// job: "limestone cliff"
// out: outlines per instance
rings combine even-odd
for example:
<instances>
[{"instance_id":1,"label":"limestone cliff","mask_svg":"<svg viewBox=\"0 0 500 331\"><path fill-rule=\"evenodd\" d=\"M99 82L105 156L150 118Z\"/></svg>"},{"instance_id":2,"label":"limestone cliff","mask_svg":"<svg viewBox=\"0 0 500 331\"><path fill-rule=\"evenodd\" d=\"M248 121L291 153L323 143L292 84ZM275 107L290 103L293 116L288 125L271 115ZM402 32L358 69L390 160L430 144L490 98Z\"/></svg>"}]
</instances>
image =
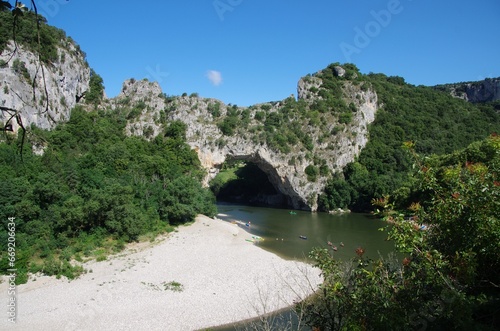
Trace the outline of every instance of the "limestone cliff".
<instances>
[{"instance_id":1,"label":"limestone cliff","mask_svg":"<svg viewBox=\"0 0 500 331\"><path fill-rule=\"evenodd\" d=\"M33 124L40 128L51 129L58 123L69 119L71 110L77 103L77 96L81 96L89 87L90 69L85 60L84 54L69 40L61 40L60 45L57 49L58 55L58 60L51 63L44 63L40 61L37 55L19 45L15 47L11 41L0 55L0 106L16 110L20 114L24 127L29 127ZM0 115L0 121L5 125L10 116L3 111ZM18 127L16 120L11 120L13 132L17 131Z\"/></svg>"},{"instance_id":2,"label":"limestone cliff","mask_svg":"<svg viewBox=\"0 0 500 331\"><path fill-rule=\"evenodd\" d=\"M231 158L252 162L265 172L276 190L285 196L290 207L316 211L318 195L322 193L327 181L334 173L340 173L347 164L355 160L368 141L368 127L374 121L379 105L378 97L370 82L362 77L355 65L335 63L316 73L301 78L297 85L297 98L293 95L281 101L259 104L248 107L239 107L209 98L202 98L197 95L167 96L156 82L131 79L124 82L120 93L116 98L104 99L99 108L124 111L127 122L125 129L128 135L135 135L150 139L162 134L171 121L183 121L187 127L186 137L189 144L197 153L202 166L206 169L205 185L214 178L225 161ZM57 56L43 63L36 54L21 45L7 44L0 54L0 106L18 113L26 129L33 125L50 130L60 123L68 120L72 109L89 89L91 71L85 60L85 55L73 41L64 37L56 43ZM435 88L472 102L485 102L498 100L500 96L500 77L477 82L442 85ZM16 132L19 126L8 112L0 112L0 124ZM39 152L43 152L43 146L34 146Z\"/></svg>"},{"instance_id":3,"label":"limestone cliff","mask_svg":"<svg viewBox=\"0 0 500 331\"><path fill-rule=\"evenodd\" d=\"M276 103L261 104L249 107L237 107L233 105L227 105L215 99L201 98L196 95L168 98L162 93L157 83L142 81L128 80L123 85L122 93L110 103L115 107L126 104L135 111L135 117L129 120L127 131L131 134L152 138L162 131L162 116L169 120L178 120L187 124L187 140L191 147L196 150L202 165L207 171L206 183L216 175L224 162L229 158L238 159L254 163L267 174L274 187L288 199L288 204L294 208L312 210L317 210L317 197L322 191L332 171L340 171L344 166L353 161L368 141L368 125L374 121L377 108L377 94L372 90L347 80L342 81L342 103L350 104L349 121L341 121L333 109L327 109L322 113L314 109L313 103L322 98L323 82L319 76L302 78L298 84L298 100L292 97ZM234 120L239 123L229 131L226 124ZM269 122L279 120L279 126L272 126ZM292 126L293 130L285 129Z\"/></svg>"},{"instance_id":4,"label":"limestone cliff","mask_svg":"<svg viewBox=\"0 0 500 331\"><path fill-rule=\"evenodd\" d=\"M500 99L500 78L486 78L485 80L472 82L439 85L434 88L445 91L449 93L455 97L460 98L473 103L481 103L495 101Z\"/></svg>"},{"instance_id":5,"label":"limestone cliff","mask_svg":"<svg viewBox=\"0 0 500 331\"><path fill-rule=\"evenodd\" d=\"M162 133L171 121L178 120L187 124L186 138L189 144L197 153L201 163L207 172L205 180L206 186L218 172L224 162L230 158L253 162L268 175L269 180L279 193L286 197L288 205L296 209L316 210L318 197L332 173L341 171L345 165L353 161L368 141L368 125L374 121L377 108L377 95L367 84L355 80L356 75L348 75L342 67L337 66L330 71L326 70L300 79L297 86L297 100L293 95L282 101L256 105L249 107L239 107L209 98L202 98L197 95L168 97L155 82L131 79L124 82L121 93L115 98L104 100L101 108L126 110L126 133L151 139ZM0 98L1 106L18 111L26 128L35 125L40 128L51 129L57 124L68 120L72 109L83 94L89 89L90 71L82 52L69 41L62 41L58 51L58 60L50 63L41 63L33 52L10 44L0 57ZM17 123L11 119L12 131L18 131ZM7 125L8 114L3 113L2 123ZM333 84L326 72L336 77ZM335 93L330 92L334 86Z\"/></svg>"},{"instance_id":6,"label":"limestone cliff","mask_svg":"<svg viewBox=\"0 0 500 331\"><path fill-rule=\"evenodd\" d=\"M157 136L163 128L160 121L161 118L165 118L165 111L166 103L165 96L157 82L150 82L147 80L141 80L129 79L124 82L120 94L116 97L107 101L112 109L123 107L130 107L130 112L127 117L134 120L129 121L126 127L127 134L132 135L142 136L148 139Z\"/></svg>"}]
</instances>

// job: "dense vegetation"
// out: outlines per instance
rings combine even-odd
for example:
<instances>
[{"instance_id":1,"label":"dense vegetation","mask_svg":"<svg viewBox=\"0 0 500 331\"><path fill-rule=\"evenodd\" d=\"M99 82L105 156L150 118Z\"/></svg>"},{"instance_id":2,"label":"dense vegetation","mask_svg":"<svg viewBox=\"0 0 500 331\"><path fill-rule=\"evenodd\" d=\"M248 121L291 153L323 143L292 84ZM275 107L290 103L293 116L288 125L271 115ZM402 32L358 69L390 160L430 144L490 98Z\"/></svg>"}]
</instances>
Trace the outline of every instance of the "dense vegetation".
<instances>
[{"instance_id":1,"label":"dense vegetation","mask_svg":"<svg viewBox=\"0 0 500 331\"><path fill-rule=\"evenodd\" d=\"M318 295L299 306L311 326L332 330L397 330L420 329L490 330L499 328L498 313L500 309L500 254L500 137L490 134L500 129L499 104L472 105L431 88L406 84L401 77L388 77L382 74L362 75L353 64L343 65L345 75L339 76L333 64L317 74L323 84L310 90L322 97L311 103L293 98L243 109L232 105L222 117L220 103L211 104L208 109L225 136L252 133L254 140L282 153L304 152L311 163L305 170L308 180L314 181L333 172L315 152L315 146L344 130L357 110L355 102L345 103L344 86L351 84L363 90L372 88L378 93L380 109L370 131L370 141L356 161L331 177L319 202L324 210L340 207L363 210L380 207L390 225L387 232L405 258L400 262L395 257L373 260L365 258L361 246L352 262L335 261L326 250L316 250L311 255L323 272L326 281ZM88 111L78 107L73 110L70 121L49 132L32 127L20 160L20 138L5 133L0 144L0 223L0 241L8 243L10 217L15 217L17 282L24 282L30 271L72 278L85 271L76 263L90 258L105 259L107 254L123 249L125 243L171 230L172 225L190 222L199 212L211 216L216 213L213 194L200 186L202 174L197 156L185 142L186 125L181 122L166 122L162 113L164 132L150 141L124 135L126 121L135 118L145 106L132 109ZM58 61L56 47L65 37L64 32L46 25L45 19L30 12L15 16L9 11L0 11L0 52L15 35L16 42L38 53L42 62ZM226 177L212 182L212 191L230 196L273 192L262 172L258 177L254 164L222 171ZM93 71L86 100L92 105L98 105L103 95L102 79ZM0 273L8 270L8 252L1 252ZM12 66L22 74L26 69L23 63L17 62ZM32 149L44 148L43 156L32 153ZM479 141L458 152L473 141ZM236 180L228 184L227 177Z\"/></svg>"},{"instance_id":2,"label":"dense vegetation","mask_svg":"<svg viewBox=\"0 0 500 331\"><path fill-rule=\"evenodd\" d=\"M356 83L369 85L377 92L380 107L375 121L369 129L370 140L355 162L348 165L343 172L332 177L325 188L325 192L319 199L320 207L324 210L347 207L356 211L371 210L370 200L374 197L378 198L386 194L392 194L399 188L398 194L403 196L407 194L408 171L413 162L401 147L405 140L415 141L415 150L422 155L442 154L463 148L474 141L483 139L493 132L500 132L500 103L473 105L430 87L407 85L402 77L389 77L382 74L373 74L363 75L356 71L356 76L350 75L350 80ZM349 78L325 74L326 68L321 76L324 86L330 86L330 91L337 91L339 82ZM332 64L329 69L333 70Z\"/></svg>"},{"instance_id":3,"label":"dense vegetation","mask_svg":"<svg viewBox=\"0 0 500 331\"><path fill-rule=\"evenodd\" d=\"M422 155L442 154L466 147L471 142L483 139L493 132L500 132L500 102L485 104L472 104L431 87L415 86L405 83L404 78L379 74L362 74L355 65L334 63L315 74L304 77L304 81L310 83L309 90L310 98L295 100L292 96L280 102L272 102L241 109L234 105L228 107L224 115L218 102L209 104L208 110L224 135L236 135L250 139L253 143L265 145L276 152L290 156L289 164L306 160L309 164L305 169L306 179L314 182L320 177L330 178L318 201L320 210L326 211L341 208L348 208L355 211L372 211L371 199L381 197L386 194L395 194L403 198L408 194L409 171L412 164L411 158L400 148L405 140L415 141L415 150ZM379 109L374 122L369 128L369 141L356 160L342 170L329 168L320 146L325 144L327 149L335 149L339 137L355 138L349 127L361 101L359 91L367 91L371 89L377 93ZM338 67L345 71L340 76ZM221 139L218 143L222 145L226 142Z\"/></svg>"},{"instance_id":4,"label":"dense vegetation","mask_svg":"<svg viewBox=\"0 0 500 331\"><path fill-rule=\"evenodd\" d=\"M228 107L225 116L221 116L218 103L209 105L208 110L214 118L219 128L223 134L228 136L235 135L246 136L250 132L252 141L255 143L267 144L270 148L278 152L289 154L298 149L311 151L313 148L312 140L308 132L307 127L310 115L307 110L307 104L303 101L296 102L294 98L288 98L280 102L274 102L252 106L240 109L235 105ZM254 112L253 122L251 116Z\"/></svg>"},{"instance_id":5,"label":"dense vegetation","mask_svg":"<svg viewBox=\"0 0 500 331\"><path fill-rule=\"evenodd\" d=\"M407 144L416 159L413 185L411 185L413 196L403 213L395 212L392 200L388 197L372 200L392 226L388 227L389 238L395 241L397 249L405 256L402 261L392 257L375 260L365 259L363 247L356 250L357 257L347 262L336 261L325 248L316 250L310 255L322 270L326 280L316 297L299 306L308 324L323 330L498 330L500 326L500 273L500 196L500 137L494 135L485 140L472 144L465 150L441 157L423 158L415 153L413 144ZM404 218L405 213L410 213L412 218Z\"/></svg>"},{"instance_id":6,"label":"dense vegetation","mask_svg":"<svg viewBox=\"0 0 500 331\"><path fill-rule=\"evenodd\" d=\"M76 49L76 51L80 53L85 57L79 46L70 39L66 37L66 33L62 30L47 24L47 20L42 16L30 11L24 11L18 15L14 15L11 11L4 7L0 7L0 20L3 24L0 24L0 53L3 52L9 41L16 40L17 44L22 46L40 56L40 60L47 64L60 61L57 46L65 47L67 41L72 43ZM40 39L38 43L38 34ZM39 31L37 26L40 27Z\"/></svg>"},{"instance_id":7,"label":"dense vegetation","mask_svg":"<svg viewBox=\"0 0 500 331\"><path fill-rule=\"evenodd\" d=\"M8 135L0 146L0 175L2 184L0 188L0 219L3 225L0 229L0 240L7 242L7 227L8 217L16 217L16 249L18 276L17 281L24 282L27 272L41 271L45 273L73 277L83 270L70 264L73 259L80 261L93 256L102 259L111 252L121 249L126 242L136 240L142 235L150 233L154 235L171 229L171 225L192 221L197 214L201 213L213 216L216 212L212 193L200 185L202 174L197 156L185 142L185 124L178 122L167 123L165 132L151 141L136 137L128 137L124 135L125 118L129 110L97 111L88 112L80 108L75 108L68 123L60 125L50 133L33 127L29 138L33 144L46 147L43 156L33 155L28 148L23 152L24 159L21 163L18 151L18 140ZM3 273L8 269L5 250L0 269Z\"/></svg>"}]
</instances>

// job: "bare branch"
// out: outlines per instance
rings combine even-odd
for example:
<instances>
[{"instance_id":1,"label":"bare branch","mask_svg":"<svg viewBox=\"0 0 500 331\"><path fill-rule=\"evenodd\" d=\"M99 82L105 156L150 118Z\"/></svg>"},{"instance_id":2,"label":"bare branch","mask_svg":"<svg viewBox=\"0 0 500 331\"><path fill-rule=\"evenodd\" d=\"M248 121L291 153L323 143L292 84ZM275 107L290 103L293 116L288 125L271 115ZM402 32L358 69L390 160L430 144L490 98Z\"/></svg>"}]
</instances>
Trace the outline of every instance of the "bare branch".
<instances>
[{"instance_id":1,"label":"bare branch","mask_svg":"<svg viewBox=\"0 0 500 331\"><path fill-rule=\"evenodd\" d=\"M33 90L33 94L35 105L36 103L36 94L35 92L36 84L35 84L38 71L38 68L40 68L42 73L42 77L45 96L45 110L40 114L48 113L49 101L48 93L45 75L45 72L41 56L42 52L41 51L41 39L40 32L41 30L40 21L38 17L38 13L36 5L34 0L30 0L35 13L35 18L37 26L37 30L38 52L38 60L39 64L34 76L32 86ZM55 122L53 118L49 114L49 118L54 122Z\"/></svg>"},{"instance_id":2,"label":"bare branch","mask_svg":"<svg viewBox=\"0 0 500 331\"><path fill-rule=\"evenodd\" d=\"M42 46L40 33L41 29L40 21L35 0L30 0L32 8L35 14L34 17L36 21L37 30L38 58L38 62L32 82L33 101L36 108L37 103L36 94L36 82L39 70L41 70L41 74L43 82L43 86L45 97L45 109L39 114L47 113L48 118L55 123L55 120L49 112L49 96L46 81L45 72L42 60ZM23 123L20 111L9 107L0 106L0 111L5 112L10 116L7 121L2 131L13 131L11 122L14 117L16 118L16 122L23 132L21 142L20 149L21 161L23 158L23 152L26 136L26 129ZM18 51L19 47L17 43L17 37L16 32L20 16L22 16L26 8L22 3L16 0L12 11L14 16L12 30L12 36L14 47L9 57L8 62L13 58ZM18 96L23 103L27 104L19 95Z\"/></svg>"},{"instance_id":3,"label":"bare branch","mask_svg":"<svg viewBox=\"0 0 500 331\"><path fill-rule=\"evenodd\" d=\"M21 142L20 151L21 161L23 161L23 153L22 153L24 146L26 134L26 130L22 122L22 119L19 113L17 113L16 116L16 121L23 131L22 139Z\"/></svg>"}]
</instances>

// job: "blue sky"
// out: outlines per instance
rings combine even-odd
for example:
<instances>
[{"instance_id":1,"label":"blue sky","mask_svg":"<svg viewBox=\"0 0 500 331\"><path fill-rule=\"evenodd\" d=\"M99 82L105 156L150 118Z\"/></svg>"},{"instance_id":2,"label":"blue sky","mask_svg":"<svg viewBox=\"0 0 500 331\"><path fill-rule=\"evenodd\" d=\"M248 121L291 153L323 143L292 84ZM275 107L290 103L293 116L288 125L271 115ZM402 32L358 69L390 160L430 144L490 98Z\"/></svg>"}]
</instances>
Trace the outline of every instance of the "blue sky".
<instances>
[{"instance_id":1,"label":"blue sky","mask_svg":"<svg viewBox=\"0 0 500 331\"><path fill-rule=\"evenodd\" d=\"M173 95L196 93L203 97L213 97L228 103L246 106L262 102L281 100L296 92L298 78L319 70L334 62L353 62L363 73L376 72L402 76L411 84L433 85L442 83L477 80L500 76L500 0L453 0L433 1L429 0L241 0L121 1L39 0L37 9L46 16L50 24L65 30L85 51L90 66L103 77L107 95L111 97L118 94L125 78L157 80L166 94Z\"/></svg>"}]
</instances>

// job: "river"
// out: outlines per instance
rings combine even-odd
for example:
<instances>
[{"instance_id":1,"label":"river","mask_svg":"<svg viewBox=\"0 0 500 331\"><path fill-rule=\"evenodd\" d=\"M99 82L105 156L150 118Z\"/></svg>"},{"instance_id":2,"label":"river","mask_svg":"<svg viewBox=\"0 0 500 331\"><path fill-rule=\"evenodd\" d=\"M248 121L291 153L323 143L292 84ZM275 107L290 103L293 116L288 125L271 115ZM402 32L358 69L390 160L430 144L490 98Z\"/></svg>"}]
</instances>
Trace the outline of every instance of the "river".
<instances>
[{"instance_id":1,"label":"river","mask_svg":"<svg viewBox=\"0 0 500 331\"><path fill-rule=\"evenodd\" d=\"M239 221L250 226L242 226L252 234L262 237L263 241L256 243L262 248L272 252L286 259L304 259L314 247L320 247L331 248L336 247L337 251L331 250L336 258L346 260L355 257L356 248L361 247L365 249L366 255L372 258L377 258L379 253L385 256L394 249L393 243L385 240L388 232L377 231L386 226L384 222L367 214L351 213L334 215L326 213L313 213L305 211L293 211L294 214L290 214L290 210L227 204L218 204L219 218L228 221ZM308 238L301 240L300 235ZM328 241L333 246L327 246Z\"/></svg>"},{"instance_id":2,"label":"river","mask_svg":"<svg viewBox=\"0 0 500 331\"><path fill-rule=\"evenodd\" d=\"M312 249L318 247L328 248L334 257L344 261L356 257L355 251L359 246L365 249L365 256L375 259L380 255L385 256L389 253L394 251L394 244L386 240L387 232L378 230L386 227L386 223L367 214L352 213L338 214L317 213L260 207L254 207L222 203L217 205L219 213L217 217L228 222L239 222L241 226L254 235L264 238L255 244L286 259L292 259L305 260ZM291 309L286 309L275 316L275 324L279 330L295 316ZM250 321L233 325L223 326L211 329L219 331L248 330L255 329ZM310 330L308 327L303 330ZM299 236L307 237L303 239Z\"/></svg>"}]
</instances>

